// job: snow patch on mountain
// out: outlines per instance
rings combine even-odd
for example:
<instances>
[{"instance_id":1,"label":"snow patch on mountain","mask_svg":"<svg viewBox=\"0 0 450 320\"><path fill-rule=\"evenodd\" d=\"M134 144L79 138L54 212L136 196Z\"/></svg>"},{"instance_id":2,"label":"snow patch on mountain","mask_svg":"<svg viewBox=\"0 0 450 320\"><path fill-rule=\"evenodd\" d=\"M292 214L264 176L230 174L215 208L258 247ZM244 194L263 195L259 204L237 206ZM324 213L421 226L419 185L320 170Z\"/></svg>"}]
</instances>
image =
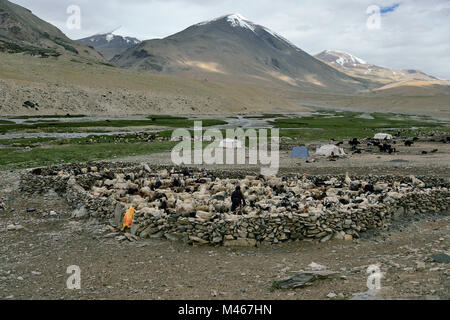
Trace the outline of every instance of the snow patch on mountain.
<instances>
[{"instance_id":1,"label":"snow patch on mountain","mask_svg":"<svg viewBox=\"0 0 450 320\"><path fill-rule=\"evenodd\" d=\"M255 25L251 22L246 19L246 18L239 14L233 14L227 16L227 21L234 27L240 27L248 29L254 32L255 30Z\"/></svg>"},{"instance_id":2,"label":"snow patch on mountain","mask_svg":"<svg viewBox=\"0 0 450 320\"><path fill-rule=\"evenodd\" d=\"M196 24L196 26L201 26L205 25L221 20L226 19L228 23L229 22L231 26L236 27L240 27L248 29L254 31L256 25L244 17L240 14L236 13L237 14L231 14L223 16L220 17L212 20L209 20Z\"/></svg>"},{"instance_id":3,"label":"snow patch on mountain","mask_svg":"<svg viewBox=\"0 0 450 320\"><path fill-rule=\"evenodd\" d=\"M233 27L238 27L242 28L247 29L257 34L257 29L262 29L274 37L284 42L293 48L297 51L301 51L297 46L285 38L273 31L265 27L256 24L252 22L240 14L236 13L236 14L225 15L215 19L206 21L196 24L196 26L202 26L221 20L225 19Z\"/></svg>"},{"instance_id":4,"label":"snow patch on mountain","mask_svg":"<svg viewBox=\"0 0 450 320\"><path fill-rule=\"evenodd\" d=\"M353 64L353 66L356 66L356 64L361 64L365 65L369 64L366 61L351 54L346 52L336 50L330 51L332 50L326 50L326 53L340 57L336 59L335 63L342 65L340 66L344 66L347 64Z\"/></svg>"}]
</instances>

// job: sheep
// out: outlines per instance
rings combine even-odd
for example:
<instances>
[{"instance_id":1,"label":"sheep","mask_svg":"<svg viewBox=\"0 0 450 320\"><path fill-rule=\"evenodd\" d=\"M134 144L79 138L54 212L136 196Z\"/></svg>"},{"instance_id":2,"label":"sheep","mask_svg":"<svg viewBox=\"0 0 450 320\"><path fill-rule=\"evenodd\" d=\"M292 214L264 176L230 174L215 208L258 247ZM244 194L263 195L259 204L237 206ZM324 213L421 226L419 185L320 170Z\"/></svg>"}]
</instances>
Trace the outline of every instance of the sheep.
<instances>
[{"instance_id":1,"label":"sheep","mask_svg":"<svg viewBox=\"0 0 450 320\"><path fill-rule=\"evenodd\" d=\"M189 217L191 213L195 212L195 203L192 201L183 201L185 202L177 203L175 210L177 214L181 214L184 217Z\"/></svg>"},{"instance_id":2,"label":"sheep","mask_svg":"<svg viewBox=\"0 0 450 320\"><path fill-rule=\"evenodd\" d=\"M413 186L419 187L421 188L425 187L425 183L418 179L413 175L411 175L410 178L412 181Z\"/></svg>"},{"instance_id":3,"label":"sheep","mask_svg":"<svg viewBox=\"0 0 450 320\"><path fill-rule=\"evenodd\" d=\"M196 218L207 221L211 220L212 218L216 216L216 214L212 212L201 211L197 211L196 214Z\"/></svg>"}]
</instances>

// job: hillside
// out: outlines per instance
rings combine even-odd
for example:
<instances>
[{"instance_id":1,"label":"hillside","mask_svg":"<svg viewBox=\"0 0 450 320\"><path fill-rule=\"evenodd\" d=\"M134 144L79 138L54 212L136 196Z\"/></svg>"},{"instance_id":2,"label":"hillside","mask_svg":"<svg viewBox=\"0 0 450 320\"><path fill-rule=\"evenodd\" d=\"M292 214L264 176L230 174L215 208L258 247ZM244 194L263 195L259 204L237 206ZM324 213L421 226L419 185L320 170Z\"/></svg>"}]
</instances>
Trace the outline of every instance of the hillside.
<instances>
[{"instance_id":1,"label":"hillside","mask_svg":"<svg viewBox=\"0 0 450 320\"><path fill-rule=\"evenodd\" d=\"M0 53L0 115L67 114L129 115L136 114L209 114L246 113L258 111L289 110L306 110L294 102L289 101L276 92L244 84L222 84L143 72L139 72L96 64L80 59L65 60L61 59L37 59L22 55ZM23 104L28 100L39 105L36 110Z\"/></svg>"},{"instance_id":2,"label":"hillside","mask_svg":"<svg viewBox=\"0 0 450 320\"><path fill-rule=\"evenodd\" d=\"M26 53L35 56L44 57L77 56L100 61L105 61L94 49L77 43L65 36L59 29L36 16L29 10L6 0L0 0L0 51L11 53Z\"/></svg>"},{"instance_id":3,"label":"hillside","mask_svg":"<svg viewBox=\"0 0 450 320\"><path fill-rule=\"evenodd\" d=\"M252 83L264 86L280 86L320 91L347 92L355 92L366 88L362 83L317 60L290 42L269 29L254 23L237 14L233 14L197 24L166 38L145 41L112 59L111 62L117 66L130 69L183 76L199 79L205 79L217 81L242 82Z\"/></svg>"}]
</instances>

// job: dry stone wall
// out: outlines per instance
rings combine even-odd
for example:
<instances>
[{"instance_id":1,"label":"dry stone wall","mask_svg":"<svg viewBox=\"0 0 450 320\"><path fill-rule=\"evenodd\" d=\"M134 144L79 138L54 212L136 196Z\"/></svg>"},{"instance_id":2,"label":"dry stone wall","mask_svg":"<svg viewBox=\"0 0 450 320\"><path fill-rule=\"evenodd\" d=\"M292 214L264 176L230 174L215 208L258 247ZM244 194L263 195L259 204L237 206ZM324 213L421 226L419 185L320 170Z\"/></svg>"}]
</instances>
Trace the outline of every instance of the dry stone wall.
<instances>
[{"instance_id":1,"label":"dry stone wall","mask_svg":"<svg viewBox=\"0 0 450 320\"><path fill-rule=\"evenodd\" d=\"M52 189L64 196L72 207L76 218L91 217L102 219L120 228L123 215L129 206L133 205L136 211L130 233L145 238L164 238L192 243L231 246L251 246L261 243L275 243L294 240L311 239L327 241L333 238L342 239L358 238L362 232L372 229L385 229L393 219L406 214L445 212L450 210L449 182L435 177L418 177L372 176L359 177L329 176L316 177L298 176L279 177L245 176L235 172L198 170L176 167L151 167L146 164L137 165L101 162L97 163L58 166L32 170L23 177L20 188L26 193L43 193ZM236 185L240 184L248 204L236 213L232 213L230 197Z\"/></svg>"}]
</instances>

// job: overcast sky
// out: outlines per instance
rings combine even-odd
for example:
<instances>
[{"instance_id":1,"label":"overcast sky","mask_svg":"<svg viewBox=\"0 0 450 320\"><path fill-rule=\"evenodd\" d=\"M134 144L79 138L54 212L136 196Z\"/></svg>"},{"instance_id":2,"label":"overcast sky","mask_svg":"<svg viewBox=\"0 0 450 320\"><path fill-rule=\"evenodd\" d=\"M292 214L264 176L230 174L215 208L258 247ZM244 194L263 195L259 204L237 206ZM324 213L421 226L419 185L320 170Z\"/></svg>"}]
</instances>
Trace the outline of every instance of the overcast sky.
<instances>
[{"instance_id":1,"label":"overcast sky","mask_svg":"<svg viewBox=\"0 0 450 320\"><path fill-rule=\"evenodd\" d=\"M139 38L141 40L165 37L182 30L191 25L231 13L239 13L251 21L269 28L283 36L307 52L313 55L326 49L346 51L359 57L370 63L391 68L418 69L442 79L450 79L450 0L271 0L106 0L12 0L12 2L25 6L41 18L55 25L71 38L76 39L99 33L105 33L121 26L115 33ZM78 5L81 10L81 30L69 30L65 24L68 18L67 9L69 5ZM376 5L381 8L380 29L367 28L367 20L371 18L366 9L372 5Z\"/></svg>"}]
</instances>

